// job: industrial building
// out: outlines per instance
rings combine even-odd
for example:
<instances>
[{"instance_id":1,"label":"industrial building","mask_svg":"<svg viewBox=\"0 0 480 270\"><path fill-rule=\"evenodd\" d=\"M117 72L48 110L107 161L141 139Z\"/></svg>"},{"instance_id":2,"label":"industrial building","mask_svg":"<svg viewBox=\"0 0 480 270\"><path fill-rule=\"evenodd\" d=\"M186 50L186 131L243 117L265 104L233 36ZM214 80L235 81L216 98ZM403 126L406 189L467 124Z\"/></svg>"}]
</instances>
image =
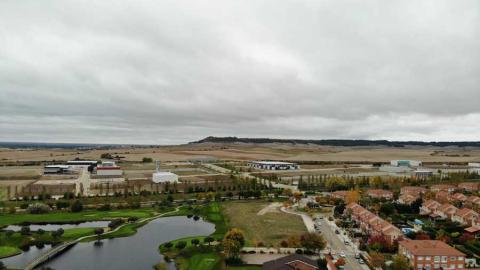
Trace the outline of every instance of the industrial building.
<instances>
[{"instance_id":1,"label":"industrial building","mask_svg":"<svg viewBox=\"0 0 480 270\"><path fill-rule=\"evenodd\" d=\"M298 164L286 162L272 161L252 161L248 163L248 166L252 168L264 170L296 170L300 168Z\"/></svg>"},{"instance_id":2,"label":"industrial building","mask_svg":"<svg viewBox=\"0 0 480 270\"><path fill-rule=\"evenodd\" d=\"M71 166L67 165L48 165L44 166L44 174L67 174L72 172L72 170Z\"/></svg>"},{"instance_id":3,"label":"industrial building","mask_svg":"<svg viewBox=\"0 0 480 270\"><path fill-rule=\"evenodd\" d=\"M420 167L422 166L422 162L417 160L394 160L390 161L391 166L400 167Z\"/></svg>"},{"instance_id":4,"label":"industrial building","mask_svg":"<svg viewBox=\"0 0 480 270\"><path fill-rule=\"evenodd\" d=\"M120 166L118 166L112 161L106 161L101 164L102 165L97 166L96 171L97 175L100 176L119 176L123 175L123 171Z\"/></svg>"},{"instance_id":5,"label":"industrial building","mask_svg":"<svg viewBox=\"0 0 480 270\"><path fill-rule=\"evenodd\" d=\"M156 161L156 171L152 176L152 181L155 183L178 183L178 175L175 174L170 172L164 172L160 171L160 162L158 161Z\"/></svg>"},{"instance_id":6,"label":"industrial building","mask_svg":"<svg viewBox=\"0 0 480 270\"><path fill-rule=\"evenodd\" d=\"M98 161L88 160L74 160L70 161L67 161L66 165L68 165L72 167L73 168L84 168L88 169L89 173L90 171L91 173L98 164Z\"/></svg>"}]
</instances>

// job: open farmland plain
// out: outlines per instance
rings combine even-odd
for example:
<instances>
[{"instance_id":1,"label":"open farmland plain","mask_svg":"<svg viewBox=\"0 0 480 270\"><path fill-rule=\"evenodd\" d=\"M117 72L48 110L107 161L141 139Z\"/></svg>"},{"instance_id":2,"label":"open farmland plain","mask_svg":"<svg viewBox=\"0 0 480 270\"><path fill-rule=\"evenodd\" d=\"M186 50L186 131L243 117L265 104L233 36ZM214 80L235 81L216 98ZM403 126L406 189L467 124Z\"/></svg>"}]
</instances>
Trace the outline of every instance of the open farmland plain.
<instances>
[{"instance_id":1,"label":"open farmland plain","mask_svg":"<svg viewBox=\"0 0 480 270\"><path fill-rule=\"evenodd\" d=\"M155 160L168 161L181 161L210 159L247 160L279 160L302 161L349 162L384 162L394 159L410 159L421 160L425 162L470 162L480 160L480 148L468 148L450 147L446 148L434 147L340 147L309 145L277 144L227 144L202 143L174 146L152 147L140 147L109 149L82 150L66 149L44 149L32 150L10 149L0 149L0 163L9 163L33 161L63 161L77 158L99 160L102 153L109 153L115 156L119 156L122 160L140 162L143 157L149 157Z\"/></svg>"}]
</instances>

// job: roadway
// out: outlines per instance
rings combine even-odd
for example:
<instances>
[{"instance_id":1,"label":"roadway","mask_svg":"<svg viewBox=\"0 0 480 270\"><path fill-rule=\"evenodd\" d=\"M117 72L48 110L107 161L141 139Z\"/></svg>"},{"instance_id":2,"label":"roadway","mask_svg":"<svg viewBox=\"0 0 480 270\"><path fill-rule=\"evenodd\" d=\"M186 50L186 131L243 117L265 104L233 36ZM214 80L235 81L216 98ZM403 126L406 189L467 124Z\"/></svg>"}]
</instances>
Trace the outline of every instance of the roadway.
<instances>
[{"instance_id":1,"label":"roadway","mask_svg":"<svg viewBox=\"0 0 480 270\"><path fill-rule=\"evenodd\" d=\"M355 260L355 254L359 252L356 248L354 243L352 243L349 238L350 245L345 245L343 235L341 234L336 234L335 231L336 230L342 231L336 227L334 223L329 221L325 218L316 222L320 224L319 229L322 234L324 238L328 243L328 248L331 249L332 253L335 252L337 256L343 251L347 257L343 258L346 260L345 270L369 270L368 266L365 264L360 264L356 258Z\"/></svg>"}]
</instances>

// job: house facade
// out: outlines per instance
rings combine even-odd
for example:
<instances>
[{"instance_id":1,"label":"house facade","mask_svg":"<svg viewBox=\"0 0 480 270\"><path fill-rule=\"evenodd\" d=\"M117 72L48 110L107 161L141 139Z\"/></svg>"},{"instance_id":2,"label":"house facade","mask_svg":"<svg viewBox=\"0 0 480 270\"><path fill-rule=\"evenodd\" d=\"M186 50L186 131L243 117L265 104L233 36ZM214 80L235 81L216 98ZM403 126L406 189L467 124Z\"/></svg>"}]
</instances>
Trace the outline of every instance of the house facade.
<instances>
[{"instance_id":1,"label":"house facade","mask_svg":"<svg viewBox=\"0 0 480 270\"><path fill-rule=\"evenodd\" d=\"M414 270L420 269L431 270L435 269L462 270L465 268L465 254L443 242L438 240L405 240L399 242L399 248L398 253L408 258Z\"/></svg>"}]
</instances>

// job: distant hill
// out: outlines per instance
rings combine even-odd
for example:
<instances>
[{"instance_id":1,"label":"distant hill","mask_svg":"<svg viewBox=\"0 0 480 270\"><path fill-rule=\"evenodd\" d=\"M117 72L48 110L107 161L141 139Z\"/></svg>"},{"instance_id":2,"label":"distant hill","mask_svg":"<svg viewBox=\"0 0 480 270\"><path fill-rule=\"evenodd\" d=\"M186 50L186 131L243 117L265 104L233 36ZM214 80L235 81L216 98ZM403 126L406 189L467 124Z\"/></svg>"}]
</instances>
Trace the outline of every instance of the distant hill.
<instances>
[{"instance_id":1,"label":"distant hill","mask_svg":"<svg viewBox=\"0 0 480 270\"><path fill-rule=\"evenodd\" d=\"M282 139L260 138L248 138L226 137L218 137L210 136L201 140L189 143L191 144L208 143L253 143L257 144L278 143L301 144L310 144L330 146L383 146L394 147L417 146L426 146L447 147L451 146L462 147L480 147L480 142L459 141L457 142L434 142L412 141L399 141L377 140L350 140L334 139L316 140L294 139Z\"/></svg>"}]
</instances>

